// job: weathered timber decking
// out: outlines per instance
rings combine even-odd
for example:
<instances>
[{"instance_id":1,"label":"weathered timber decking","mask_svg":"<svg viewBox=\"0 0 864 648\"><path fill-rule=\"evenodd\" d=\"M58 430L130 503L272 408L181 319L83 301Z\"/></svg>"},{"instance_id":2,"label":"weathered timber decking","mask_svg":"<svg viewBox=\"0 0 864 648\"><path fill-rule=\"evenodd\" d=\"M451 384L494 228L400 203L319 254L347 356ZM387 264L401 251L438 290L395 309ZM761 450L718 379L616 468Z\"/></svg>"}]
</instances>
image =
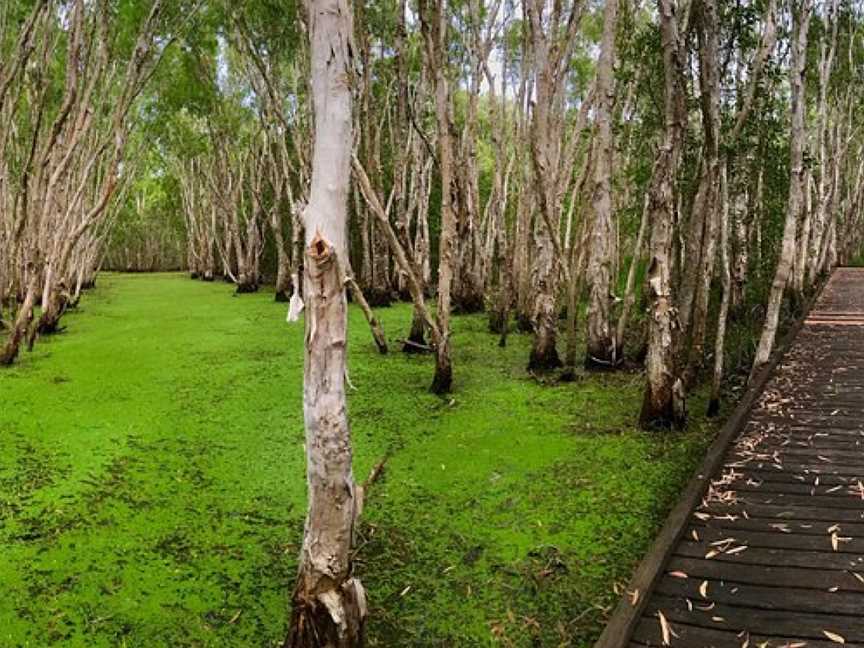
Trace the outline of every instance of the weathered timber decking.
<instances>
[{"instance_id":1,"label":"weathered timber decking","mask_svg":"<svg viewBox=\"0 0 864 648\"><path fill-rule=\"evenodd\" d=\"M663 646L694 648L826 648L840 645L864 647L864 269L837 268L784 353L767 368L709 450L701 473L692 480L639 569L596 648Z\"/></svg>"}]
</instances>

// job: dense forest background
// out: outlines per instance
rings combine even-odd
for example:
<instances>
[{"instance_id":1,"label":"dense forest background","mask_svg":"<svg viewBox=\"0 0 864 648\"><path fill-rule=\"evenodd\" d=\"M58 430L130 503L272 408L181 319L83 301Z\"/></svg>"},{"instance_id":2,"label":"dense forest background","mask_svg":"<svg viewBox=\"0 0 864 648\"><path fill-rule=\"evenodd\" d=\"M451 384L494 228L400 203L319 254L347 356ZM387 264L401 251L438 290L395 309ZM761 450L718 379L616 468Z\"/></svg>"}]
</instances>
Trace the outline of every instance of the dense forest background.
<instances>
[{"instance_id":1,"label":"dense forest background","mask_svg":"<svg viewBox=\"0 0 864 648\"><path fill-rule=\"evenodd\" d=\"M685 392L713 365L716 399L724 374L766 361L781 314L797 307L827 267L853 261L860 246L861 159L860 153L860 8L850 1L697 3L457 1L446 3L357 2L353 24L354 160L349 200L351 296L374 310L401 298L415 302L415 323L404 335L407 350L445 349L448 313L485 311L504 344L511 325L536 337L529 363L533 370L611 369L647 359L652 404L645 422L679 420ZM307 11L297 2L28 2L20 0L3 6L3 182L2 297L12 321L42 302L41 322L9 337L11 343L49 333L98 268L137 271L185 269L204 281L224 277L244 293L272 281L281 300L301 291L302 213L309 194L312 129ZM443 273L449 299L425 303L440 292ZM765 320L765 334L757 352L756 329ZM438 351L436 375L448 363ZM650 341L671 338L666 351Z\"/></svg>"}]
</instances>

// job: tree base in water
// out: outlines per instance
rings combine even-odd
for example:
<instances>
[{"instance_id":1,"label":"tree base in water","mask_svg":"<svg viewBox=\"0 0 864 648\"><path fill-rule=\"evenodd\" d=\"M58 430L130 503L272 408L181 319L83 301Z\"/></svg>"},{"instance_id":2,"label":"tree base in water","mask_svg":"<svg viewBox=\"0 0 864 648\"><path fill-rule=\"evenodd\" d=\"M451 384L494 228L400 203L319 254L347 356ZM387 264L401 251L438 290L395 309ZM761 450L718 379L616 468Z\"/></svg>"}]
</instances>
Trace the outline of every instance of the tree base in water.
<instances>
[{"instance_id":1,"label":"tree base in water","mask_svg":"<svg viewBox=\"0 0 864 648\"><path fill-rule=\"evenodd\" d=\"M607 338L599 340L594 344L588 346L584 364L586 370L596 372L614 371L620 367L622 363L622 358L616 358L612 351L615 345L612 340Z\"/></svg>"},{"instance_id":2,"label":"tree base in water","mask_svg":"<svg viewBox=\"0 0 864 648\"><path fill-rule=\"evenodd\" d=\"M652 402L647 392L640 415L640 427L647 430L667 430L674 429L679 430L684 428L686 424L686 414L682 404L676 406L675 399L671 391L662 403Z\"/></svg>"},{"instance_id":3,"label":"tree base in water","mask_svg":"<svg viewBox=\"0 0 864 648\"><path fill-rule=\"evenodd\" d=\"M478 294L467 294L469 295L453 296L452 309L453 314L473 314L483 312L485 308L485 302L482 295Z\"/></svg>"},{"instance_id":4,"label":"tree base in water","mask_svg":"<svg viewBox=\"0 0 864 648\"><path fill-rule=\"evenodd\" d=\"M452 366L448 363L443 367L439 362L436 366L436 370L430 390L433 394L445 394L450 393L452 386Z\"/></svg>"},{"instance_id":5,"label":"tree base in water","mask_svg":"<svg viewBox=\"0 0 864 648\"><path fill-rule=\"evenodd\" d=\"M403 345L402 352L410 354L422 354L429 353L430 349L425 339L425 328L423 322L415 316L412 322L412 327L409 336Z\"/></svg>"},{"instance_id":6,"label":"tree base in water","mask_svg":"<svg viewBox=\"0 0 864 648\"><path fill-rule=\"evenodd\" d=\"M584 370L581 369L574 366L565 366L559 378L559 382L574 382L582 380L586 377Z\"/></svg>"},{"instance_id":7,"label":"tree base in water","mask_svg":"<svg viewBox=\"0 0 864 648\"><path fill-rule=\"evenodd\" d=\"M490 310L488 314L488 329L490 333L501 335L504 331L505 321L503 313L498 310Z\"/></svg>"},{"instance_id":8,"label":"tree base in water","mask_svg":"<svg viewBox=\"0 0 864 648\"><path fill-rule=\"evenodd\" d=\"M50 335L62 332L66 327L59 327L59 320L51 319L39 322L37 330L39 335Z\"/></svg>"},{"instance_id":9,"label":"tree base in water","mask_svg":"<svg viewBox=\"0 0 864 648\"><path fill-rule=\"evenodd\" d=\"M350 578L338 588L315 596L305 594L300 588L302 581L296 587L293 599L291 623L288 635L281 648L359 648L364 645L366 609L366 597L364 588L356 578Z\"/></svg>"},{"instance_id":10,"label":"tree base in water","mask_svg":"<svg viewBox=\"0 0 864 648\"><path fill-rule=\"evenodd\" d=\"M709 402L706 414L707 417L711 418L715 417L719 415L720 409L720 400L716 398L712 398Z\"/></svg>"},{"instance_id":11,"label":"tree base in water","mask_svg":"<svg viewBox=\"0 0 864 648\"><path fill-rule=\"evenodd\" d=\"M534 329L533 324L528 316L524 314L517 314L516 318L516 327L519 332L524 333L531 333Z\"/></svg>"},{"instance_id":12,"label":"tree base in water","mask_svg":"<svg viewBox=\"0 0 864 648\"><path fill-rule=\"evenodd\" d=\"M375 308L383 308L390 307L392 303L392 293L388 290L372 289L366 294L364 294L370 307Z\"/></svg>"},{"instance_id":13,"label":"tree base in water","mask_svg":"<svg viewBox=\"0 0 864 648\"><path fill-rule=\"evenodd\" d=\"M549 372L561 368L563 364L554 345L548 345L547 347L539 349L533 347L529 359L528 370L536 372Z\"/></svg>"}]
</instances>

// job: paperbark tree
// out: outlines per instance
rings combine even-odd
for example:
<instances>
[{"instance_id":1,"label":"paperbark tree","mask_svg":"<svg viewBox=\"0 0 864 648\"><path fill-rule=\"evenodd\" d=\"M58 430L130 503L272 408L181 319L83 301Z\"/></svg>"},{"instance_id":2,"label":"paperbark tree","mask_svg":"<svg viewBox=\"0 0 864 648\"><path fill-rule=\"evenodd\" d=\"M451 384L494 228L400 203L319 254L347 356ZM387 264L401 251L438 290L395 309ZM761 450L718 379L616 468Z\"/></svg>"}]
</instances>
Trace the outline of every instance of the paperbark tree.
<instances>
[{"instance_id":1,"label":"paperbark tree","mask_svg":"<svg viewBox=\"0 0 864 648\"><path fill-rule=\"evenodd\" d=\"M315 127L312 178L309 203L305 211L305 247L304 294L306 305L305 324L304 405L309 503L295 589L290 630L285 645L289 648L349 648L362 645L366 605L365 590L351 568L355 521L362 506L352 472L352 451L345 390L346 377L347 303L340 264L347 262L347 207L350 179L352 139L352 90L350 84L353 77L352 16L348 0L309 0L307 6L311 47L311 69Z\"/></svg>"},{"instance_id":2,"label":"paperbark tree","mask_svg":"<svg viewBox=\"0 0 864 648\"><path fill-rule=\"evenodd\" d=\"M832 154L831 142L833 127L829 102L831 74L836 54L839 21L838 16L839 0L830 0L830 11L826 11L825 22L831 25L829 38L822 40L819 65L818 107L813 152L813 157L819 160L815 210L807 209L803 211L790 284L796 295L802 295L805 288L805 281L810 284L814 281L819 269L819 261L824 236L828 228L828 222L835 216L830 210L833 199L833 172L836 159Z\"/></svg>"},{"instance_id":3,"label":"paperbark tree","mask_svg":"<svg viewBox=\"0 0 864 648\"><path fill-rule=\"evenodd\" d=\"M683 365L682 374L686 388L693 385L704 360L703 348L706 334L711 281L714 267L719 213L720 160L720 65L718 53L718 18L715 0L700 0L697 5L697 18L700 101L704 142L702 149L702 160L698 188L691 210L688 236L686 270L682 273L681 310L680 361Z\"/></svg>"},{"instance_id":4,"label":"paperbark tree","mask_svg":"<svg viewBox=\"0 0 864 648\"><path fill-rule=\"evenodd\" d=\"M805 102L807 44L811 13L812 0L801 0L795 13L795 35L793 40L790 73L791 99L790 152L790 180L788 202L779 258L770 292L765 321L753 365L751 376L768 362L775 340L783 296L792 270L795 256L796 228L803 204L804 150L806 143L805 120L806 100Z\"/></svg>"},{"instance_id":5,"label":"paperbark tree","mask_svg":"<svg viewBox=\"0 0 864 648\"><path fill-rule=\"evenodd\" d=\"M134 121L130 117L131 109L174 37L156 37L163 24L164 4L154 0L141 22L131 51L123 55L116 37L118 18L109 2L70 2L63 20L56 2L37 2L29 18L8 71L0 68L0 113L14 119L28 110L33 118L20 119L15 129L0 129L0 153L4 181L0 181L0 204L11 205L12 226L4 237L4 257L14 259L17 270L14 281L21 295L13 330L6 340L1 359L10 363L18 354L18 345L27 337L32 347L38 334L55 332L70 303L71 288L84 270L76 265L91 257L85 252L92 241L92 233L108 218L114 199L134 168L125 158ZM30 326L37 302L43 310L27 335L19 326ZM26 57L39 61L25 74L18 74ZM16 101L4 103L13 83ZM178 32L182 22L171 26Z\"/></svg>"},{"instance_id":6,"label":"paperbark tree","mask_svg":"<svg viewBox=\"0 0 864 648\"><path fill-rule=\"evenodd\" d=\"M612 202L612 174L614 143L612 131L612 113L614 93L613 69L615 58L615 44L618 8L618 0L606 0L603 15L604 24L595 90L595 119L596 125L592 206L594 212L588 280L590 287L587 321L587 349L585 363L588 369L613 369L622 359L610 321L610 301L612 290L613 225Z\"/></svg>"},{"instance_id":7,"label":"paperbark tree","mask_svg":"<svg viewBox=\"0 0 864 648\"><path fill-rule=\"evenodd\" d=\"M560 211L562 190L570 176L569 156L562 155L563 123L563 96L569 63L584 9L583 0L573 0L568 10L560 2L551 7L541 0L528 0L524 5L533 62L536 99L532 106L531 131L531 162L540 218L535 219L533 235L534 257L531 280L533 295L532 323L534 330L534 340L530 354L528 368L534 371L547 371L563 366L556 347L558 314L556 307L560 272L568 273L569 269L563 256L560 238Z\"/></svg>"},{"instance_id":8,"label":"paperbark tree","mask_svg":"<svg viewBox=\"0 0 864 648\"><path fill-rule=\"evenodd\" d=\"M434 79L435 111L437 130L437 151L441 190L441 219L439 247L438 285L436 319L440 337L436 350L436 366L431 389L436 394L450 393L452 385L452 363L450 345L451 292L453 281L454 251L456 232L456 217L453 205L453 146L450 116L450 85L447 76L447 61L448 25L447 0L420 0L419 4L421 25L425 47L425 63L430 77Z\"/></svg>"},{"instance_id":9,"label":"paperbark tree","mask_svg":"<svg viewBox=\"0 0 864 648\"><path fill-rule=\"evenodd\" d=\"M677 373L674 351L674 338L677 326L676 310L673 301L671 278L671 248L675 206L673 186L681 155L681 143L686 113L683 74L684 67L682 45L679 38L677 4L674 0L658 0L663 57L664 79L664 133L653 169L649 196L652 226L649 264L647 278L650 300L648 319L648 351L646 359L647 385L640 417L640 424L645 428L682 426L685 419L683 384Z\"/></svg>"}]
</instances>

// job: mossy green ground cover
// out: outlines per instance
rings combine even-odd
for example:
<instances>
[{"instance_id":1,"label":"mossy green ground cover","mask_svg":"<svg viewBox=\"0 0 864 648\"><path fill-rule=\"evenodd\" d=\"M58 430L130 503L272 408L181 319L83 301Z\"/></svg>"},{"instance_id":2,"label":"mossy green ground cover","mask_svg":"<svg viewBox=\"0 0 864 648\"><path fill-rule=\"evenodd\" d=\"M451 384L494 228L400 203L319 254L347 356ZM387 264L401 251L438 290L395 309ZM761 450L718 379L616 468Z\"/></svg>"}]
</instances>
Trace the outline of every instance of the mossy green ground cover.
<instances>
[{"instance_id":1,"label":"mossy green ground cover","mask_svg":"<svg viewBox=\"0 0 864 648\"><path fill-rule=\"evenodd\" d=\"M40 344L0 379L0 646L272 646L282 639L305 507L302 409L302 325L289 325L269 292L233 297L230 285L194 282L181 275L103 275L80 309L66 318L68 331ZM444 399L429 394L431 358L377 354L359 310L352 309L350 325L350 408L359 481L384 454L391 453L384 474L371 490L361 531L358 567L371 598L370 644L374 646L588 646L598 634L616 582L625 582L704 450L711 428L697 421L686 434L649 435L635 429L643 379L636 373L599 376L568 384L541 384L525 373L528 336L513 335L505 350L487 333L482 315L454 318L456 393ZM379 312L390 340L405 335L411 307L399 305Z\"/></svg>"}]
</instances>

